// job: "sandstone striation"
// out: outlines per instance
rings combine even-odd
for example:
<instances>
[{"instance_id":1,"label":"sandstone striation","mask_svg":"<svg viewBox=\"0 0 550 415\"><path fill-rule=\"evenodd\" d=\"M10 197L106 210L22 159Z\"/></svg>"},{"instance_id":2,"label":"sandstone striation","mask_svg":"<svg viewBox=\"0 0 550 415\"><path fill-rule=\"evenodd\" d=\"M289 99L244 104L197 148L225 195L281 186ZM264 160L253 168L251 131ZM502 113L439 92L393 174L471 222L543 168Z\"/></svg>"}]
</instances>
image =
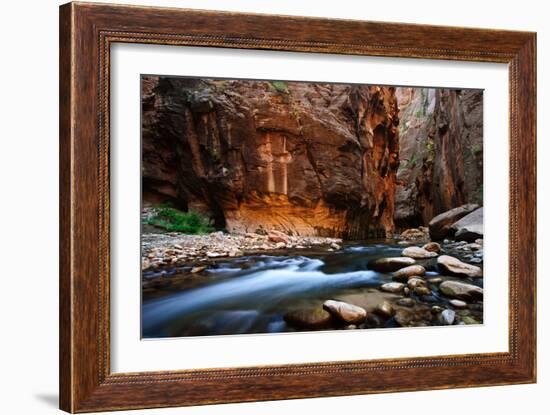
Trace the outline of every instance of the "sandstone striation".
<instances>
[{"instance_id":1,"label":"sandstone striation","mask_svg":"<svg viewBox=\"0 0 550 415\"><path fill-rule=\"evenodd\" d=\"M142 82L143 198L153 203L170 201L183 210L192 209L210 217L216 225L238 233L275 229L291 235L312 235L342 237L357 239L388 234L394 231L394 199L399 148L398 127L399 121L395 88L359 85L233 80L209 80L144 76Z\"/></svg>"}]
</instances>

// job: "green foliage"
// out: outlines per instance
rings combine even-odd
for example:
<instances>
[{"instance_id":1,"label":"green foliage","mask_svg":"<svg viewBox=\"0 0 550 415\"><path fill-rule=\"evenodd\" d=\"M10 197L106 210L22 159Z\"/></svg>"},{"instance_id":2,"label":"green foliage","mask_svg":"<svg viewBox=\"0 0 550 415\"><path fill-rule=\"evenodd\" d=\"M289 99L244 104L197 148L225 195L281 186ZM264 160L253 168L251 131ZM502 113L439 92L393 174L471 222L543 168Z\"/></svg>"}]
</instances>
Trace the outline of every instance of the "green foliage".
<instances>
[{"instance_id":1,"label":"green foliage","mask_svg":"<svg viewBox=\"0 0 550 415\"><path fill-rule=\"evenodd\" d=\"M193 211L187 212L183 212L166 204L156 209L155 215L147 219L145 223L164 229L170 232L179 232L189 234L200 234L212 232L215 230L209 223L208 219Z\"/></svg>"},{"instance_id":2,"label":"green foliage","mask_svg":"<svg viewBox=\"0 0 550 415\"><path fill-rule=\"evenodd\" d=\"M286 95L290 94L287 84L283 81L272 81L271 84L272 87L278 92Z\"/></svg>"},{"instance_id":3,"label":"green foliage","mask_svg":"<svg viewBox=\"0 0 550 415\"><path fill-rule=\"evenodd\" d=\"M483 150L483 146L480 144L473 144L470 149L473 156L478 156L482 154Z\"/></svg>"}]
</instances>

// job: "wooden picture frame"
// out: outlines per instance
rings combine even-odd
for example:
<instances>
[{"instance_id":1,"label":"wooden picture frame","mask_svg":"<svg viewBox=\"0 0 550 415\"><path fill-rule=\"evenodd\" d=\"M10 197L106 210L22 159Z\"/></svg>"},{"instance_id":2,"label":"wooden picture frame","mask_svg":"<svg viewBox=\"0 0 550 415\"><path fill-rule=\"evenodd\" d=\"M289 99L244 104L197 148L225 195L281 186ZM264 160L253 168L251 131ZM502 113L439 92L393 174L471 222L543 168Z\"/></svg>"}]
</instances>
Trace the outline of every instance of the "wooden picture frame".
<instances>
[{"instance_id":1,"label":"wooden picture frame","mask_svg":"<svg viewBox=\"0 0 550 415\"><path fill-rule=\"evenodd\" d=\"M100 4L70 3L60 7L60 408L69 412L83 412L329 396L528 383L536 381L536 34L525 32L265 15ZM505 63L509 65L510 187L509 352L495 353L254 367L135 373L110 373L109 298L109 78L110 46L116 42L288 51Z\"/></svg>"}]
</instances>

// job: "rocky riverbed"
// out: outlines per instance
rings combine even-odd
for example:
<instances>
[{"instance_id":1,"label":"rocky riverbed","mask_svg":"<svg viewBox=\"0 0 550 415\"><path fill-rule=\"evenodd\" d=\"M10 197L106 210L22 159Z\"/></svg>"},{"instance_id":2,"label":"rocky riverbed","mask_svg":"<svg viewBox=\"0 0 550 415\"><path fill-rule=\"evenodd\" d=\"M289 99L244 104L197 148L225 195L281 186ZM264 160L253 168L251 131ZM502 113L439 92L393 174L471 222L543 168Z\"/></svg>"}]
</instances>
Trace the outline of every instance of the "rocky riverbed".
<instances>
[{"instance_id":1,"label":"rocky riverbed","mask_svg":"<svg viewBox=\"0 0 550 415\"><path fill-rule=\"evenodd\" d=\"M479 238L473 242L445 239L439 242L429 242L429 228L417 228L389 239L348 242L333 238L307 237L292 237L276 231L268 231L265 235L253 234L237 235L217 232L206 235L192 235L147 233L143 235L143 337L164 337L319 330L477 324L483 323L483 240Z\"/></svg>"}]
</instances>

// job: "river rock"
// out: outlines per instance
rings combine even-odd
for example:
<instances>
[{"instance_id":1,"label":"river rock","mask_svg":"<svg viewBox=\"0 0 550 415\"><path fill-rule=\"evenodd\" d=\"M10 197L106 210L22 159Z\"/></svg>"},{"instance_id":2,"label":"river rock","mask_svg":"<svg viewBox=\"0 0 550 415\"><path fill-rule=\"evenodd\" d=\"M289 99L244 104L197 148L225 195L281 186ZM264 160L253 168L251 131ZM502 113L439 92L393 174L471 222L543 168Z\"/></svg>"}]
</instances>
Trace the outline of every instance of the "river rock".
<instances>
[{"instance_id":1,"label":"river rock","mask_svg":"<svg viewBox=\"0 0 550 415\"><path fill-rule=\"evenodd\" d=\"M405 284L398 282L392 282L388 283L385 283L379 288L383 291L393 293L402 293L404 286L405 288Z\"/></svg>"},{"instance_id":2,"label":"river rock","mask_svg":"<svg viewBox=\"0 0 550 415\"><path fill-rule=\"evenodd\" d=\"M275 243L284 243L285 245L290 243L291 241L290 237L282 232L275 230L270 230L268 233L268 240Z\"/></svg>"},{"instance_id":3,"label":"river rock","mask_svg":"<svg viewBox=\"0 0 550 415\"><path fill-rule=\"evenodd\" d=\"M483 238L483 207L482 207L474 211L463 217L452 225L451 229L455 234L455 239L461 241L473 242L478 239Z\"/></svg>"},{"instance_id":4,"label":"river rock","mask_svg":"<svg viewBox=\"0 0 550 415\"><path fill-rule=\"evenodd\" d=\"M400 234L400 238L404 239L405 240L422 240L427 238L428 237L428 233L426 228L425 227L421 227L419 228L415 228L407 229Z\"/></svg>"},{"instance_id":5,"label":"river rock","mask_svg":"<svg viewBox=\"0 0 550 415\"><path fill-rule=\"evenodd\" d=\"M470 316L465 316L461 318L463 319L462 320L465 324L469 325L474 324L479 324L481 323L474 318Z\"/></svg>"},{"instance_id":6,"label":"river rock","mask_svg":"<svg viewBox=\"0 0 550 415\"><path fill-rule=\"evenodd\" d=\"M440 306L439 305L435 305L431 307L431 313L433 314L437 314L441 313L444 309Z\"/></svg>"},{"instance_id":7,"label":"river rock","mask_svg":"<svg viewBox=\"0 0 550 415\"><path fill-rule=\"evenodd\" d=\"M452 225L465 216L479 208L479 205L475 204L466 204L442 213L434 217L429 223L429 233L432 240L442 240L450 233Z\"/></svg>"},{"instance_id":8,"label":"river rock","mask_svg":"<svg viewBox=\"0 0 550 415\"><path fill-rule=\"evenodd\" d=\"M467 307L467 303L461 300L457 299L453 299L448 302L454 307L457 308L462 309Z\"/></svg>"},{"instance_id":9,"label":"river rock","mask_svg":"<svg viewBox=\"0 0 550 415\"><path fill-rule=\"evenodd\" d=\"M408 278L412 276L420 276L424 275L426 271L424 267L420 265L412 265L401 269L393 273L393 279L402 282L407 281Z\"/></svg>"},{"instance_id":10,"label":"river rock","mask_svg":"<svg viewBox=\"0 0 550 415\"><path fill-rule=\"evenodd\" d=\"M483 297L483 289L475 285L470 284L459 281L448 280L441 283L439 286L440 291L445 295L449 297L465 300L478 299Z\"/></svg>"},{"instance_id":11,"label":"river rock","mask_svg":"<svg viewBox=\"0 0 550 415\"><path fill-rule=\"evenodd\" d=\"M215 258L222 257L226 257L228 256L228 252L216 252L208 251L206 254L208 258Z\"/></svg>"},{"instance_id":12,"label":"river rock","mask_svg":"<svg viewBox=\"0 0 550 415\"><path fill-rule=\"evenodd\" d=\"M420 286L426 286L426 281L421 278L412 277L407 281L408 288L413 289Z\"/></svg>"},{"instance_id":13,"label":"river rock","mask_svg":"<svg viewBox=\"0 0 550 415\"><path fill-rule=\"evenodd\" d=\"M429 296L433 293L431 291L428 287L422 286L416 286L414 290L415 294L421 297L428 296Z\"/></svg>"},{"instance_id":14,"label":"river rock","mask_svg":"<svg viewBox=\"0 0 550 415\"><path fill-rule=\"evenodd\" d=\"M302 309L293 311L288 313L284 316L284 320L290 325L295 327L304 328L316 329L329 327L333 321L332 314L322 308L311 308L309 309Z\"/></svg>"},{"instance_id":15,"label":"river rock","mask_svg":"<svg viewBox=\"0 0 550 415\"><path fill-rule=\"evenodd\" d=\"M195 266L189 271L194 274L196 273L199 273L207 269L207 266Z\"/></svg>"},{"instance_id":16,"label":"river rock","mask_svg":"<svg viewBox=\"0 0 550 415\"><path fill-rule=\"evenodd\" d=\"M403 306L406 307L412 307L414 306L416 302L411 298L402 298L397 301L397 305Z\"/></svg>"},{"instance_id":17,"label":"river rock","mask_svg":"<svg viewBox=\"0 0 550 415\"><path fill-rule=\"evenodd\" d=\"M453 310L449 309L446 309L440 313L440 320L443 324L448 325L452 325L454 322L456 315L456 314Z\"/></svg>"},{"instance_id":18,"label":"river rock","mask_svg":"<svg viewBox=\"0 0 550 415\"><path fill-rule=\"evenodd\" d=\"M323 303L323 308L328 311L334 316L343 321L349 324L359 324L365 321L367 314L366 310L361 307L355 305L340 301L328 300Z\"/></svg>"},{"instance_id":19,"label":"river rock","mask_svg":"<svg viewBox=\"0 0 550 415\"><path fill-rule=\"evenodd\" d=\"M405 267L415 264L415 260L411 258L407 257L392 257L388 258L380 258L370 261L368 265L371 269L381 272L393 272Z\"/></svg>"},{"instance_id":20,"label":"river rock","mask_svg":"<svg viewBox=\"0 0 550 415\"><path fill-rule=\"evenodd\" d=\"M441 249L441 247L439 243L435 242L430 242L421 247L426 251L439 253Z\"/></svg>"},{"instance_id":21,"label":"river rock","mask_svg":"<svg viewBox=\"0 0 550 415\"><path fill-rule=\"evenodd\" d=\"M382 303L377 305L374 311L379 315L385 318L390 318L394 314L394 310L392 304L388 301L383 301Z\"/></svg>"},{"instance_id":22,"label":"river rock","mask_svg":"<svg viewBox=\"0 0 550 415\"><path fill-rule=\"evenodd\" d=\"M405 248L402 252L402 256L408 257L416 259L424 259L436 257L438 255L436 252L432 252L420 247L413 246Z\"/></svg>"},{"instance_id":23,"label":"river rock","mask_svg":"<svg viewBox=\"0 0 550 415\"><path fill-rule=\"evenodd\" d=\"M405 309L398 309L395 313L394 318L397 324L402 327L406 327L409 326L414 318L414 314L411 310Z\"/></svg>"},{"instance_id":24,"label":"river rock","mask_svg":"<svg viewBox=\"0 0 550 415\"><path fill-rule=\"evenodd\" d=\"M453 275L461 277L467 277L474 278L483 276L482 270L480 267L462 262L456 258L446 255L441 255L437 260L437 264L441 271Z\"/></svg>"}]
</instances>

